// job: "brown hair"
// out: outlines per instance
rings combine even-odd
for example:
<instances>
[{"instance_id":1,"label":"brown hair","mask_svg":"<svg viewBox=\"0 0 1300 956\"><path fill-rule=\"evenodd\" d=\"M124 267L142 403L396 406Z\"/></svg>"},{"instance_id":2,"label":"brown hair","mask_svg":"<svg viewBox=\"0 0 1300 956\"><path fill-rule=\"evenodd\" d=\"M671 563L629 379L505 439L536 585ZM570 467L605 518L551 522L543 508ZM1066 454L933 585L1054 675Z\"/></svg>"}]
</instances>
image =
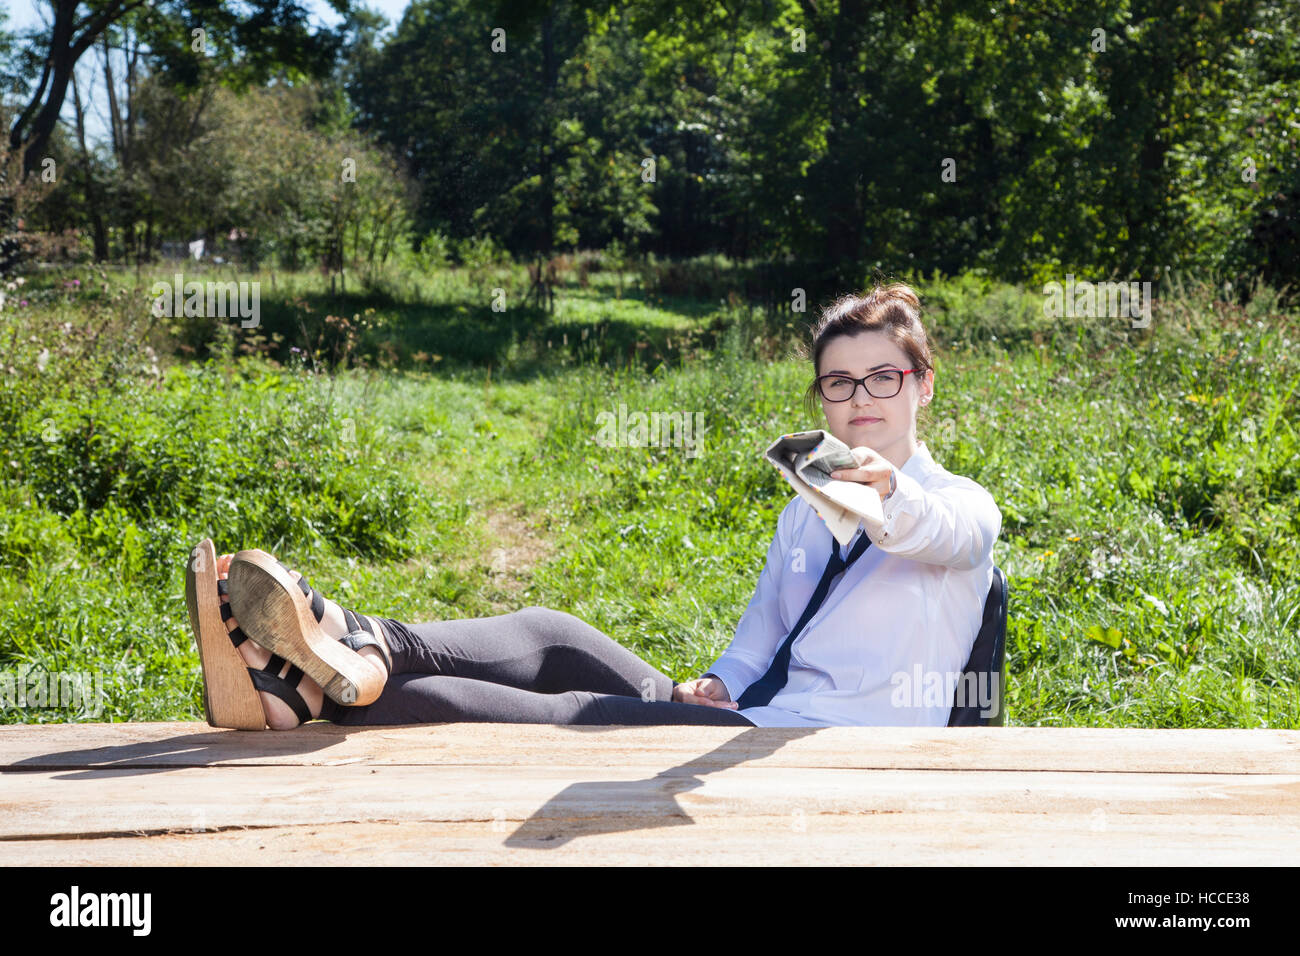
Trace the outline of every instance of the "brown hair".
<instances>
[{"instance_id":1,"label":"brown hair","mask_svg":"<svg viewBox=\"0 0 1300 956\"><path fill-rule=\"evenodd\" d=\"M837 337L882 330L891 341L906 352L919 380L933 367L927 335L920 319L921 305L917 293L907 284L896 282L886 285L877 285L868 293L843 295L823 310L812 330L812 353L805 349L799 354L812 359L814 380L810 383L804 397L805 408L810 418L815 418L820 407L816 381L821 357L828 343Z\"/></svg>"}]
</instances>

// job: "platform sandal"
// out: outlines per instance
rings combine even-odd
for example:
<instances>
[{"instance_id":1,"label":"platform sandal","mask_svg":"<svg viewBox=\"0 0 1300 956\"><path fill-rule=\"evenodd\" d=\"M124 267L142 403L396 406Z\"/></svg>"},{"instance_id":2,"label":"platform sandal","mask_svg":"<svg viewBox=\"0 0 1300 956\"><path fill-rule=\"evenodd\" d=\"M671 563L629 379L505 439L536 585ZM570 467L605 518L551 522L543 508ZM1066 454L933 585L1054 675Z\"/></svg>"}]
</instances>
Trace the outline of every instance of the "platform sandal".
<instances>
[{"instance_id":1,"label":"platform sandal","mask_svg":"<svg viewBox=\"0 0 1300 956\"><path fill-rule=\"evenodd\" d=\"M191 626L199 653L203 683L203 704L207 723L212 727L243 730L264 730L267 726L266 717L252 673L238 650L238 645L244 638L242 633L228 632L224 625L227 607L220 602L216 552L211 539L204 539L191 552L186 571L186 600Z\"/></svg>"},{"instance_id":2,"label":"platform sandal","mask_svg":"<svg viewBox=\"0 0 1300 956\"><path fill-rule=\"evenodd\" d=\"M364 646L372 646L379 650L387 675L392 673L392 661L383 641L377 636L369 618L340 605L348 632L338 640L353 650L359 652ZM318 624L323 622L325 611L324 598L322 594L312 588L300 572L296 583L308 601L312 613ZM292 576L294 572L277 559L276 563Z\"/></svg>"},{"instance_id":3,"label":"platform sandal","mask_svg":"<svg viewBox=\"0 0 1300 956\"><path fill-rule=\"evenodd\" d=\"M309 706L299 691L302 682L306 676L302 670L291 664L286 674L280 675L288 661L271 652L268 662L260 669L245 664L250 682L256 691L270 693L288 705L298 719L300 725L313 719ZM235 616L228 599L229 593L229 580L219 579L217 583L218 596L226 596L228 601L220 604L220 615L224 625ZM248 637L237 623L228 633L231 644L238 654L238 648Z\"/></svg>"},{"instance_id":4,"label":"platform sandal","mask_svg":"<svg viewBox=\"0 0 1300 956\"><path fill-rule=\"evenodd\" d=\"M284 565L264 551L253 549L239 552L233 556L228 575L229 606L247 637L312 678L328 698L342 705L363 706L379 698L386 681L358 652L362 646L378 646L387 672L392 665L379 641L369 628L360 626L339 638L330 637L321 626L324 615L324 598L301 578L298 583ZM345 613L348 628L362 623L358 616Z\"/></svg>"},{"instance_id":5,"label":"platform sandal","mask_svg":"<svg viewBox=\"0 0 1300 956\"><path fill-rule=\"evenodd\" d=\"M218 578L216 549L210 539L205 539L191 553L186 576L187 605L202 667L205 718L210 726L238 730L266 730L268 720L258 691L269 692L286 703L302 723L312 719L309 707L298 692L304 674L292 665L284 677L279 676L287 662L273 654L261 670L249 666L238 649L247 637L239 627L228 630L224 625L233 616L228 604L221 603L220 596L227 593L229 583Z\"/></svg>"},{"instance_id":6,"label":"platform sandal","mask_svg":"<svg viewBox=\"0 0 1300 956\"><path fill-rule=\"evenodd\" d=\"M279 676L287 661L273 653L262 669L250 667L238 649L248 637L239 626L229 629L224 626L235 615L229 603L220 601L221 597L229 598L229 580L219 578L219 561L212 542L207 538L191 552L186 579L187 605L202 668L204 714L210 726L229 729L267 730L266 714L258 692L267 692L283 701L298 717L300 724L314 719L299 689L306 674L293 664L285 675ZM377 639L367 618L341 607L350 632L339 640L354 650L369 645L376 646L384 657L386 667L392 668L383 644ZM312 597L310 588L301 577L300 586L308 597L319 622L324 616L324 600Z\"/></svg>"}]
</instances>

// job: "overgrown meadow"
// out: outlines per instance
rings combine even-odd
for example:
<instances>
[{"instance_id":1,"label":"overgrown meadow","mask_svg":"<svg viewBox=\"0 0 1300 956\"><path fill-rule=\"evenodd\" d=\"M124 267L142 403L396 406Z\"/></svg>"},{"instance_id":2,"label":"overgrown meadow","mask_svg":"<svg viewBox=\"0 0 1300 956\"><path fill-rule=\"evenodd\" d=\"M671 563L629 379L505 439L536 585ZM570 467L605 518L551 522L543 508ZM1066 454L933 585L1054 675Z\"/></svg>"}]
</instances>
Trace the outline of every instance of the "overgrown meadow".
<instances>
[{"instance_id":1,"label":"overgrown meadow","mask_svg":"<svg viewBox=\"0 0 1300 956\"><path fill-rule=\"evenodd\" d=\"M6 290L0 330L0 673L95 673L106 694L99 714L36 705L0 707L0 721L202 720L200 671L183 600L183 565L193 544L210 535L220 551L266 548L344 605L406 621L495 614L534 604L570 610L681 680L700 674L729 641L753 590L789 487L759 455L779 433L820 425L801 410L811 368L795 351L816 311L754 310L729 291L738 264L715 258L622 270L596 252L564 259L551 310L529 299L526 269L492 261L429 270L412 263L332 290L313 273L185 271L186 277L259 281L261 324L153 315L150 285L175 271L50 270ZM1148 727L1300 727L1300 546L1297 317L1269 289L1229 290L1162 282L1149 328L1133 328L1127 318L1047 318L1041 288L1004 286L973 275L918 277L936 355L936 395L918 432L941 464L988 487L1004 515L994 559L1010 576L1007 724ZM598 442L598 414L626 409L703 415L696 455L680 447L608 447ZM491 310L491 288L505 289L506 311Z\"/></svg>"}]
</instances>

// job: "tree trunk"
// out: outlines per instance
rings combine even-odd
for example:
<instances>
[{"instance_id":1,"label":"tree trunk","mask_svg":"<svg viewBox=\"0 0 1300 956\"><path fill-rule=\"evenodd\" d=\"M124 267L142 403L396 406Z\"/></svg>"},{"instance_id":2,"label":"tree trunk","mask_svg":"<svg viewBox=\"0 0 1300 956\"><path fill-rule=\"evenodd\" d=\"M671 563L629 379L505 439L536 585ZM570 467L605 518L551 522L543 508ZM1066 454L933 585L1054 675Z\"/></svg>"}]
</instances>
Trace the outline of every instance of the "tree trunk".
<instances>
[{"instance_id":1,"label":"tree trunk","mask_svg":"<svg viewBox=\"0 0 1300 956\"><path fill-rule=\"evenodd\" d=\"M54 15L50 47L44 66L41 79L31 99L10 130L10 148L16 151L25 147L24 174L29 175L37 169L58 121L77 60L109 26L131 10L142 6L146 0L113 0L78 23L77 16L80 0L50 0ZM79 36L74 32L79 25L82 29Z\"/></svg>"},{"instance_id":2,"label":"tree trunk","mask_svg":"<svg viewBox=\"0 0 1300 956\"><path fill-rule=\"evenodd\" d=\"M93 254L96 261L105 261L109 258L108 235L103 213L103 195L95 176L94 164L85 140L84 108L79 96L79 89L74 75L72 79L72 86L76 133L82 156L83 166L85 170L87 196L90 201L87 213L90 219L93 248Z\"/></svg>"},{"instance_id":3,"label":"tree trunk","mask_svg":"<svg viewBox=\"0 0 1300 956\"><path fill-rule=\"evenodd\" d=\"M554 15L549 9L542 22L543 80L544 98L541 113L542 130L541 143L541 198L543 216L541 250L548 258L552 253L554 242L554 174L553 161L554 141L552 115L558 80L558 68L554 48Z\"/></svg>"},{"instance_id":4,"label":"tree trunk","mask_svg":"<svg viewBox=\"0 0 1300 956\"><path fill-rule=\"evenodd\" d=\"M825 257L837 282L847 279L859 257L862 227L862 190L851 148L850 118L856 111L856 102L851 106L850 79L856 64L856 41L861 23L867 18L858 0L843 0L835 24L829 57L829 127L827 133L827 153L830 165L829 180L841 201L828 207Z\"/></svg>"}]
</instances>

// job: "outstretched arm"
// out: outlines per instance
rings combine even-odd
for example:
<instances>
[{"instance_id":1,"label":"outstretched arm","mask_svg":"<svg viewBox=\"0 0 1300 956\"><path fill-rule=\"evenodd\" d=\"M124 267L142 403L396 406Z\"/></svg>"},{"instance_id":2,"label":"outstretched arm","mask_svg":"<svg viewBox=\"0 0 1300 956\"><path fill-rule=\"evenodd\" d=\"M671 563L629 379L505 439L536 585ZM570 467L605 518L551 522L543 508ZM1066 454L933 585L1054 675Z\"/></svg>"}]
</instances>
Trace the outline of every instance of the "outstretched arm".
<instances>
[{"instance_id":1,"label":"outstretched arm","mask_svg":"<svg viewBox=\"0 0 1300 956\"><path fill-rule=\"evenodd\" d=\"M862 465L855 469L840 469L833 472L831 477L865 483L881 494L884 521L880 527L865 527L875 545L889 553L927 563L962 569L976 568L987 559L1001 526L1001 514L992 497L981 485L966 477L954 475L928 489L871 449L860 448Z\"/></svg>"}]
</instances>

